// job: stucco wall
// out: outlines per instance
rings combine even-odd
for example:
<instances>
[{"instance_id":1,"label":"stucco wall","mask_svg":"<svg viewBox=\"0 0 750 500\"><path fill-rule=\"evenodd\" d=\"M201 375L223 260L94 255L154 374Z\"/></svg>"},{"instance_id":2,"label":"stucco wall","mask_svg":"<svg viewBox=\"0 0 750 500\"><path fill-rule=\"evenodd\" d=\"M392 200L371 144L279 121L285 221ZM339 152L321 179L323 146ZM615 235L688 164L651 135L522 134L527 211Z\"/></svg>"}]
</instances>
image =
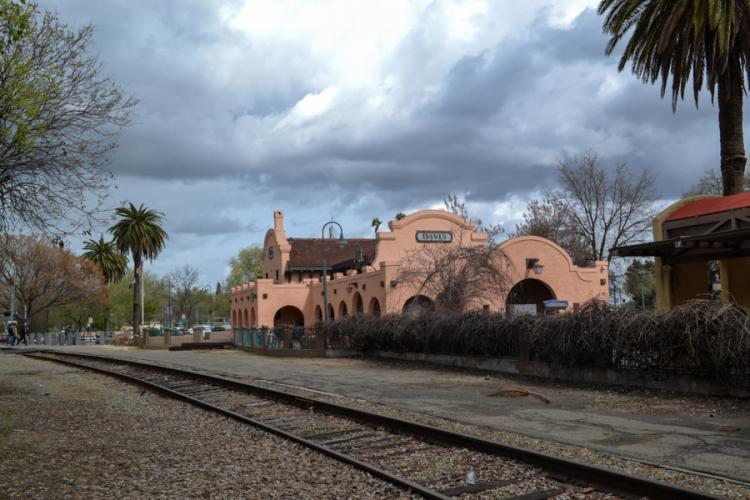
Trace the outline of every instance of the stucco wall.
<instances>
[{"instance_id":1,"label":"stucco wall","mask_svg":"<svg viewBox=\"0 0 750 500\"><path fill-rule=\"evenodd\" d=\"M582 303L595 298L601 300L608 300L608 263L604 261L596 262L593 267L579 267L574 265L569 255L560 246L549 240L534 236L524 236L505 241L499 246L511 263L511 273L513 285L525 279L532 279L540 281L552 290L556 299L567 300L571 307L576 303ZM539 275L533 269L527 269L526 259L538 259L538 264L544 267Z\"/></svg>"},{"instance_id":2,"label":"stucco wall","mask_svg":"<svg viewBox=\"0 0 750 500\"><path fill-rule=\"evenodd\" d=\"M339 318L343 302L349 315L356 311L356 296L361 296L364 312L371 312L373 301L377 301L382 314L402 312L405 302L418 293L416 285L402 282L399 278L400 265L407 256L419 255L420 250L437 245L454 245L469 246L486 244L487 234L474 231L474 225L448 212L437 210L426 210L413 213L400 221L390 221L390 232L378 232L375 260L360 274L350 270L348 276L337 272L328 282L328 303L332 306L334 319ZM284 275L288 261L290 246L283 228L283 214L277 210L274 214L274 228L268 230L264 244L263 277L255 282L232 288L232 321L235 328L274 326L274 317L278 310L286 306L296 307L303 313L305 326L313 326L318 320L317 310L324 311L322 285L319 276L286 283ZM555 298L568 300L571 306L594 298L608 300L607 262L599 262L592 268L577 268L565 251L552 242L538 237L522 237L509 240L499 245L511 264L511 278L509 286L528 278L540 280L553 291ZM417 231L434 231L449 232L453 235L451 243L425 243L417 241ZM535 258L545 267L540 275L526 267L526 258ZM492 311L504 311L507 296L500 296L488 305ZM273 259L268 259L268 250L273 247ZM279 274L279 282L275 281L277 270ZM475 304L479 309L486 304Z\"/></svg>"}]
</instances>

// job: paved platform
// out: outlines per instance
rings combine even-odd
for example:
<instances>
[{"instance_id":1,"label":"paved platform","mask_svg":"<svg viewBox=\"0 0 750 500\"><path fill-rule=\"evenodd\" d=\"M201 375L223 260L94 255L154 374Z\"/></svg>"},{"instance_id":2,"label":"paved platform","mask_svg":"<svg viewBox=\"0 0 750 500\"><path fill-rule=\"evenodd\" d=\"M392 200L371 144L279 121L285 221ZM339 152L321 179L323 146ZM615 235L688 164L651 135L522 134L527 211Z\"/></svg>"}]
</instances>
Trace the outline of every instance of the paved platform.
<instances>
[{"instance_id":1,"label":"paved platform","mask_svg":"<svg viewBox=\"0 0 750 500\"><path fill-rule=\"evenodd\" d=\"M589 387L411 364L359 359L313 359L268 357L235 350L173 352L106 346L70 346L56 349L133 359L191 368L237 378L270 382L276 384L357 398L466 423L494 428L552 441L595 449L625 457L750 481L750 400L711 398L645 390L630 390L607 387ZM516 397L525 393L533 396Z\"/></svg>"}]
</instances>

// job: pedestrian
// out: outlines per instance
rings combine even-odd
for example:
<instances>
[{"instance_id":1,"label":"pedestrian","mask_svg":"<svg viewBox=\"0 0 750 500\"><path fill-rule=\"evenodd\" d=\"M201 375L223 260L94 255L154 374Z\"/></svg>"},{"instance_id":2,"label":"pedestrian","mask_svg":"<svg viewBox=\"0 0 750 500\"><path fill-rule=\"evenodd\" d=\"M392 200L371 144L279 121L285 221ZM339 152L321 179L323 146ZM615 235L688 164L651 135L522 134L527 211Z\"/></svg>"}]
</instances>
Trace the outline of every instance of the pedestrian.
<instances>
[{"instance_id":1,"label":"pedestrian","mask_svg":"<svg viewBox=\"0 0 750 500\"><path fill-rule=\"evenodd\" d=\"M20 331L20 335L19 339L18 344L24 343L24 345L28 346L29 324L28 320L27 319L23 321Z\"/></svg>"},{"instance_id":2,"label":"pedestrian","mask_svg":"<svg viewBox=\"0 0 750 500\"><path fill-rule=\"evenodd\" d=\"M15 345L16 341L16 328L14 323L11 322L7 324L8 342L11 346Z\"/></svg>"}]
</instances>

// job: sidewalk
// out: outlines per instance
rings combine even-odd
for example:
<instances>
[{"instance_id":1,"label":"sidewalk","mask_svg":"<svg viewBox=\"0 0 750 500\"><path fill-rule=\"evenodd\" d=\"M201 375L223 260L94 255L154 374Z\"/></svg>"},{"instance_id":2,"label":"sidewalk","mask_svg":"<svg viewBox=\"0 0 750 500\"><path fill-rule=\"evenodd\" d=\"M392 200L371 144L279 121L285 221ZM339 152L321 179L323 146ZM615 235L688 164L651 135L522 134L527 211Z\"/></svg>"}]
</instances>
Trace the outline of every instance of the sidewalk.
<instances>
[{"instance_id":1,"label":"sidewalk","mask_svg":"<svg viewBox=\"0 0 750 500\"><path fill-rule=\"evenodd\" d=\"M80 352L154 362L172 366L187 367L234 378L263 381L284 388L301 388L370 401L393 407L552 441L604 451L618 456L730 477L746 481L750 478L750 401L690 396L643 390L625 391L610 387L578 387L568 384L547 382L393 362L352 359L312 359L267 357L234 350L168 352L109 346L66 346L55 348L67 352Z\"/></svg>"}]
</instances>

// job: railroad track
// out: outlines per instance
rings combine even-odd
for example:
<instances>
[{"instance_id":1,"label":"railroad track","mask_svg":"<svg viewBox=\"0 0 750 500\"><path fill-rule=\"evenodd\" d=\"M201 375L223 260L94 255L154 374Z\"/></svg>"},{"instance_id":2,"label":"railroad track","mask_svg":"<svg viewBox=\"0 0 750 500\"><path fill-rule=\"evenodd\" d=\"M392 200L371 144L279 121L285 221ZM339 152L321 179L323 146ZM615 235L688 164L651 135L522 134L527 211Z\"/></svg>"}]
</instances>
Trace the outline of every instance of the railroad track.
<instances>
[{"instance_id":1,"label":"railroad track","mask_svg":"<svg viewBox=\"0 0 750 500\"><path fill-rule=\"evenodd\" d=\"M34 352L27 356L58 362L117 377L278 435L365 471L422 497L434 499L465 497L531 500L550 498L613 498L694 499L717 498L697 492L483 439L335 404L294 395L230 379L134 361L81 354Z\"/></svg>"}]
</instances>

